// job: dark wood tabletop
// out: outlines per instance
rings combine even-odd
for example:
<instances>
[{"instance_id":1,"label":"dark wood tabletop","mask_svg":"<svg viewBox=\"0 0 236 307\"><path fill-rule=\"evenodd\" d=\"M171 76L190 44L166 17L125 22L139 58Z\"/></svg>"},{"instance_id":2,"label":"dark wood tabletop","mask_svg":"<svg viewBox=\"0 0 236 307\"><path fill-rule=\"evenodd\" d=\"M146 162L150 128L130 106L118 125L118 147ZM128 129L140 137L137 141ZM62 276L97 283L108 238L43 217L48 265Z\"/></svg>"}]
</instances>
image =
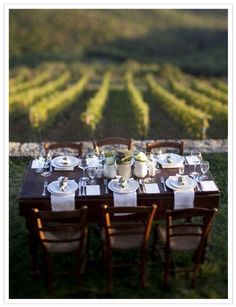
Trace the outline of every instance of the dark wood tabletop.
<instances>
[{"instance_id":1,"label":"dark wood tabletop","mask_svg":"<svg viewBox=\"0 0 236 307\"><path fill-rule=\"evenodd\" d=\"M53 171L49 177L43 177L33 169L31 169L31 163L30 161L26 174L19 200L19 205L20 215L26 217L34 206L42 210L51 210L50 199L50 194L46 189L46 196L42 196L44 180L48 180L48 183L56 180L61 176L65 176L78 182L80 177L82 176L82 170L77 167L75 167L74 171ZM173 190L167 187L167 191L165 192L162 184L160 178L162 175L166 180L169 176L178 174L178 169L165 168L167 169L161 169L161 172L156 174L154 180L159 186L160 193L156 194L149 194L141 192L137 189L137 197L138 205L150 205L154 203L158 204L157 216L162 217L162 219L167 208L173 208L174 196ZM100 186L101 195L91 196L78 196L78 189L75 193L75 207L78 208L84 205L88 205L89 216L93 221L101 207L101 204L113 205L113 192L108 189L109 193L105 194L105 188L103 183L103 179L97 179L97 182ZM209 191L207 192L199 191L197 187L195 189L195 206L202 207L217 208L219 207L220 191ZM193 166L187 165L185 167L185 174L189 174L193 170ZM207 174L209 180L213 180L213 179L209 171ZM201 174L199 167L197 165L197 171Z\"/></svg>"}]
</instances>

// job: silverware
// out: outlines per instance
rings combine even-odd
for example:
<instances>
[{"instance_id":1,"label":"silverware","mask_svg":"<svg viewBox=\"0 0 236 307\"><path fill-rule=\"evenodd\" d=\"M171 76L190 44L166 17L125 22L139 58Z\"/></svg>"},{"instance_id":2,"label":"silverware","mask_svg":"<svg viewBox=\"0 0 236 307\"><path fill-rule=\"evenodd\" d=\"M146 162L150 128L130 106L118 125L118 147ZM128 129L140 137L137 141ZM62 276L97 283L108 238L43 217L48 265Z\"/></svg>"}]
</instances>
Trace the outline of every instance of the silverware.
<instances>
[{"instance_id":1,"label":"silverware","mask_svg":"<svg viewBox=\"0 0 236 307\"><path fill-rule=\"evenodd\" d=\"M164 191L167 191L165 182L164 177L162 177L160 178L162 185L163 183L164 189Z\"/></svg>"},{"instance_id":2,"label":"silverware","mask_svg":"<svg viewBox=\"0 0 236 307\"><path fill-rule=\"evenodd\" d=\"M139 182L142 187L143 194L144 193L146 193L146 188L144 183L144 179L140 179Z\"/></svg>"},{"instance_id":3,"label":"silverware","mask_svg":"<svg viewBox=\"0 0 236 307\"><path fill-rule=\"evenodd\" d=\"M46 196L46 189L48 185L48 182L49 181L45 180L43 186L43 191L42 196Z\"/></svg>"},{"instance_id":4,"label":"silverware","mask_svg":"<svg viewBox=\"0 0 236 307\"><path fill-rule=\"evenodd\" d=\"M142 192L142 188L141 190L142 183L141 185L140 180L137 180L138 184L139 184L139 188L138 188L140 195Z\"/></svg>"},{"instance_id":5,"label":"silverware","mask_svg":"<svg viewBox=\"0 0 236 307\"><path fill-rule=\"evenodd\" d=\"M86 196L86 190L87 182L85 181L84 180L82 184L83 188L83 195Z\"/></svg>"},{"instance_id":6,"label":"silverware","mask_svg":"<svg viewBox=\"0 0 236 307\"><path fill-rule=\"evenodd\" d=\"M105 178L103 182L105 187L105 194L108 194L108 189L107 184L108 186L108 180Z\"/></svg>"},{"instance_id":7,"label":"silverware","mask_svg":"<svg viewBox=\"0 0 236 307\"><path fill-rule=\"evenodd\" d=\"M82 183L83 182L79 181L78 186L78 195L81 196L82 194Z\"/></svg>"}]
</instances>

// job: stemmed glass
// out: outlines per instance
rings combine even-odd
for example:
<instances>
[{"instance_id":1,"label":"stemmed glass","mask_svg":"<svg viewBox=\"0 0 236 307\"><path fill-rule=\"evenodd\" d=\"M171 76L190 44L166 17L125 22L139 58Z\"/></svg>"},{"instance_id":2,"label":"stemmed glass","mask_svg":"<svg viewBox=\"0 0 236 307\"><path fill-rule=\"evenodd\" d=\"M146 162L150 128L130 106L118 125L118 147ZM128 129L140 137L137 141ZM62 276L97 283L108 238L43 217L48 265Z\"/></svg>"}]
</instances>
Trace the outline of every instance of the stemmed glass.
<instances>
[{"instance_id":1,"label":"stemmed glass","mask_svg":"<svg viewBox=\"0 0 236 307\"><path fill-rule=\"evenodd\" d=\"M42 171L41 176L47 177L51 175L51 166L52 152L50 150L46 152L45 150L42 150L40 154L40 158L42 162L43 161L44 165L43 163L43 173Z\"/></svg>"},{"instance_id":2,"label":"stemmed glass","mask_svg":"<svg viewBox=\"0 0 236 307\"><path fill-rule=\"evenodd\" d=\"M89 179L89 178L85 176L85 170L89 167L88 160L85 156L84 156L80 158L79 161L78 165L80 169L81 168L83 171L83 176L79 179L83 181L88 181Z\"/></svg>"},{"instance_id":3,"label":"stemmed glass","mask_svg":"<svg viewBox=\"0 0 236 307\"><path fill-rule=\"evenodd\" d=\"M209 162L207 161L201 161L200 164L200 168L203 175L202 176L201 175L199 179L201 180L208 179L208 178L205 174L208 172L209 168Z\"/></svg>"},{"instance_id":4,"label":"stemmed glass","mask_svg":"<svg viewBox=\"0 0 236 307\"><path fill-rule=\"evenodd\" d=\"M95 178L97 174L97 168L93 166L89 166L87 170L89 178L90 178L89 184L96 184L96 182Z\"/></svg>"},{"instance_id":5,"label":"stemmed glass","mask_svg":"<svg viewBox=\"0 0 236 307\"><path fill-rule=\"evenodd\" d=\"M200 175L199 174L196 170L196 167L198 163L199 165L202 159L202 157L201 152L195 152L191 151L190 155L192 158L197 157L198 159L199 160L195 159L194 160L194 169L191 173L190 171L189 177L190 176L194 178L196 178Z\"/></svg>"}]
</instances>

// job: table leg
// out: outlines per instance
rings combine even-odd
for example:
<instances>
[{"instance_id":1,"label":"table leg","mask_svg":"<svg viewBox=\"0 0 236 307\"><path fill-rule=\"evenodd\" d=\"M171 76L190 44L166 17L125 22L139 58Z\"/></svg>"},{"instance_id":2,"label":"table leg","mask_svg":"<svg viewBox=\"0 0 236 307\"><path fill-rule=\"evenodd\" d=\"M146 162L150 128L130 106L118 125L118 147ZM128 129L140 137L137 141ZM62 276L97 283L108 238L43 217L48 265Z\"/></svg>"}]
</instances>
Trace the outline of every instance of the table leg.
<instances>
[{"instance_id":1,"label":"table leg","mask_svg":"<svg viewBox=\"0 0 236 307\"><path fill-rule=\"evenodd\" d=\"M26 225L28 232L28 240L30 259L30 267L31 273L34 277L39 274L37 259L37 248L38 242L37 244L37 239L36 235L33 230L32 223L29 221L31 220L26 219Z\"/></svg>"}]
</instances>

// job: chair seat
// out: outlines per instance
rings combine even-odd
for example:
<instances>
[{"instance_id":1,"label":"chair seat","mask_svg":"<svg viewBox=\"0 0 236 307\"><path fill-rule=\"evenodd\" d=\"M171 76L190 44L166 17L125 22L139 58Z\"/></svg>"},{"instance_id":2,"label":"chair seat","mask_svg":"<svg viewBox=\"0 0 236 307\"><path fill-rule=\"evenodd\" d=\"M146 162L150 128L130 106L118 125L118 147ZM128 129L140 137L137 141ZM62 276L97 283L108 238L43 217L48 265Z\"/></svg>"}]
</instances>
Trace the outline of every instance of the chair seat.
<instances>
[{"instance_id":1,"label":"chair seat","mask_svg":"<svg viewBox=\"0 0 236 307\"><path fill-rule=\"evenodd\" d=\"M60 242L62 243L56 242L43 242L43 244L47 251L51 253L67 253L72 252L78 249L79 247L80 242L78 241L70 242ZM66 232L62 231L58 231L56 234L54 231L54 233L47 231L44 232L44 236L46 240L56 240L54 241L63 240L69 240L78 238L81 234L81 232L71 230Z\"/></svg>"},{"instance_id":2,"label":"chair seat","mask_svg":"<svg viewBox=\"0 0 236 307\"><path fill-rule=\"evenodd\" d=\"M193 236L192 234L202 234L202 228L200 227L191 227L191 224L190 226L180 227L176 228L178 229L173 228L172 233L175 234L188 233L191 235L187 235L175 237L170 237L170 249L173 250L183 250L181 251L188 250L196 250L200 242L201 238L200 236ZM162 242L166 242L166 228L160 226L159 225L157 229L158 231L158 235L160 239Z\"/></svg>"},{"instance_id":3,"label":"chair seat","mask_svg":"<svg viewBox=\"0 0 236 307\"><path fill-rule=\"evenodd\" d=\"M111 229L111 234L110 239L111 247L115 249L140 248L143 242L143 237L144 227L140 227L139 230L140 234L126 234L127 230L126 229L122 230L118 229ZM102 240L105 241L105 233L103 229L102 234Z\"/></svg>"}]
</instances>

